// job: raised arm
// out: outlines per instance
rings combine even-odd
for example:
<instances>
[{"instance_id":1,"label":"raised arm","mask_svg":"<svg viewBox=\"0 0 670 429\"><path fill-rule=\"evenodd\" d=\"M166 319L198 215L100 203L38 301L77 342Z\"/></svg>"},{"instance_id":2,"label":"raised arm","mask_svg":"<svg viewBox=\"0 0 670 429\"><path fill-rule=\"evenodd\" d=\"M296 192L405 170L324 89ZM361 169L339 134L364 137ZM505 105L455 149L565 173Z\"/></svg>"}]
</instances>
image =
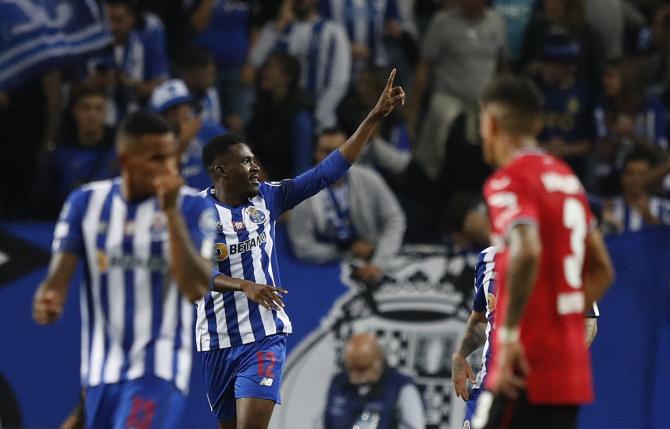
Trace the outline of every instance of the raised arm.
<instances>
[{"instance_id":1,"label":"raised arm","mask_svg":"<svg viewBox=\"0 0 670 429\"><path fill-rule=\"evenodd\" d=\"M374 128L382 119L393 111L396 105L403 105L405 101L405 93L400 86L392 87L397 71L393 69L385 87L377 103L360 125L356 131L338 150L333 152L320 163L311 169L291 180L287 180L279 183L270 183L265 197L272 196L274 207L273 211L280 213L291 209L301 202L310 197L339 180L356 160L370 137Z\"/></svg>"},{"instance_id":2,"label":"raised arm","mask_svg":"<svg viewBox=\"0 0 670 429\"><path fill-rule=\"evenodd\" d=\"M69 289L69 285L77 266L78 257L72 253L59 251L52 256L49 267L47 277L39 286L35 294L33 304L33 318L39 324L49 324L53 323L59 319L62 313L64 303Z\"/></svg>"},{"instance_id":3,"label":"raised arm","mask_svg":"<svg viewBox=\"0 0 670 429\"><path fill-rule=\"evenodd\" d=\"M393 111L396 105L404 105L405 101L405 93L401 86L393 86L396 75L395 67L391 72L386 85L379 99L376 104L354 133L339 149L346 160L350 163L354 163L357 159L366 143L369 139L375 126L385 117Z\"/></svg>"}]
</instances>

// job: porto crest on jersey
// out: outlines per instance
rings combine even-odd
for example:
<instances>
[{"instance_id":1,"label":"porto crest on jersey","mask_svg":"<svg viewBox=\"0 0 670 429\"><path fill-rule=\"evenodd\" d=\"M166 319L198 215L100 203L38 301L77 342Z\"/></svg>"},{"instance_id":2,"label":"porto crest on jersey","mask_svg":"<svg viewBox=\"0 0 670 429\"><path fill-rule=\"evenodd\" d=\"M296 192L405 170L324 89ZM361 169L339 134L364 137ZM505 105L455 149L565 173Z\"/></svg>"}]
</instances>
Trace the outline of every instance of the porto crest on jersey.
<instances>
[{"instance_id":1,"label":"porto crest on jersey","mask_svg":"<svg viewBox=\"0 0 670 429\"><path fill-rule=\"evenodd\" d=\"M256 208L256 207L251 206L246 208L246 212L248 216L250 221L256 224L260 224L264 223L266 219L266 215L263 211Z\"/></svg>"}]
</instances>

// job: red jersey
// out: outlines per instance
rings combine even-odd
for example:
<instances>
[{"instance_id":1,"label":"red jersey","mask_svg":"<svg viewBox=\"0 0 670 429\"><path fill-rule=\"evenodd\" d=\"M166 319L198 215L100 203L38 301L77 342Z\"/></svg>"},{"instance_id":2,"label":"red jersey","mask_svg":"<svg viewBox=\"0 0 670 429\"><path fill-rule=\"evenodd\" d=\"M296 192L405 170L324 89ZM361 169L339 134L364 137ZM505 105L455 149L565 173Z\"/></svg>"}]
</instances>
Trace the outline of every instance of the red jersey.
<instances>
[{"instance_id":1,"label":"red jersey","mask_svg":"<svg viewBox=\"0 0 670 429\"><path fill-rule=\"evenodd\" d=\"M580 404L593 400L590 359L585 342L584 319L584 297L582 283L586 236L594 219L588 205L582 185L569 167L563 162L539 150L526 150L519 153L509 165L496 171L485 183L484 194L488 206L493 240L498 250L496 258L498 297L497 326L504 326L509 295L505 281L508 261L507 239L512 227L521 223L537 225L541 242L541 257L536 281L520 323L520 336L531 370L527 380L527 393L531 402L553 404ZM489 383L495 383L497 375L493 364Z\"/></svg>"}]
</instances>

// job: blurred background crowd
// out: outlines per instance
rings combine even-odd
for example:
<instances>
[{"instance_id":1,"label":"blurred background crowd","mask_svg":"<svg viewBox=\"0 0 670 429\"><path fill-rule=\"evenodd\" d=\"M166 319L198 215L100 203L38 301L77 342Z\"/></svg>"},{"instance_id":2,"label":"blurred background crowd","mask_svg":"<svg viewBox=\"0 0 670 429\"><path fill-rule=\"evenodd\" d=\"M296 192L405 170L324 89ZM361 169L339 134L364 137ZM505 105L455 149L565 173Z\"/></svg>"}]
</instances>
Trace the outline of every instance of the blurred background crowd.
<instances>
[{"instance_id":1,"label":"blurred background crowd","mask_svg":"<svg viewBox=\"0 0 670 429\"><path fill-rule=\"evenodd\" d=\"M33 223L43 221L50 228L69 192L87 182L115 177L120 173L114 145L116 128L127 114L142 108L162 114L175 130L183 178L199 190L211 185L202 161L202 146L213 137L229 131L243 136L258 158L264 180L275 181L299 175L342 145L375 104L393 67L397 69L396 81L407 92L407 104L387 117L375 132L363 156L342 180L296 207L282 221L297 263L282 256L284 280L301 291L293 296L297 331L302 339L334 304L333 339L323 347L377 368L382 360L413 373L423 395L427 428L453 427L450 393L450 354L464 326L403 323L408 331L380 337L386 358L377 344L361 340L361 350L345 345L355 322L400 301L414 309L408 322L437 307L451 320L468 317L477 252L488 246L488 221L480 190L492 169L482 161L477 100L496 74L512 72L532 77L545 98L544 127L539 137L542 148L567 161L581 178L602 230L610 236L670 222L670 150L668 139L670 96L670 4L663 0L0 0L0 222L9 222L8 232L20 233L26 220L36 236L46 234ZM665 265L646 258L652 253L664 261L667 229L640 234L640 241L614 243L614 255L628 266L616 274L623 286L607 309L596 370L618 375L635 366L622 359L620 337L640 341L629 350L648 369L658 342L655 327L666 299ZM665 379L651 370L632 390L620 379L606 385L607 410L626 410L634 426L650 411L630 412L632 392L656 397L655 409L666 410L665 395L647 380ZM0 249L0 266L10 253L19 269L9 273L13 281L48 259L45 251L28 247L0 231L1 242L12 250ZM7 372L36 380L14 384L30 399L44 373L34 370ZM318 396L309 377L291 392L299 405ZM12 323L37 329L26 319L21 325L13 315L30 316L17 298L7 294ZM378 287L357 289L341 300L340 278ZM21 334L15 350L32 350L32 335ZM29 301L33 289L17 287L3 289ZM18 353L7 355L14 366L32 361ZM55 405L48 403L63 410L71 406L67 397ZM316 278L330 288L311 288ZM329 263L343 261L342 274ZM326 360L313 353L307 363ZM617 318L617 302L627 317ZM0 405L7 402L0 385ZM68 359L52 360L65 366Z\"/></svg>"},{"instance_id":2,"label":"blurred background crowd","mask_svg":"<svg viewBox=\"0 0 670 429\"><path fill-rule=\"evenodd\" d=\"M540 138L543 148L569 162L583 182L607 233L637 230L647 225L670 222L670 158L668 154L668 104L670 100L670 4L657 0L140 0L104 0L98 5L108 38L105 44L71 61L54 62L32 74L0 78L0 159L0 220L54 220L68 192L83 183L118 175L114 146L114 130L126 113L145 108L159 112L173 125L179 140L183 177L194 187L205 188L210 182L201 164L201 147L209 138L227 131L244 135L262 165L265 180L279 180L298 175L346 140L374 104L392 67L398 70L397 82L408 92L408 105L388 117L377 131L360 165L342 182L305 205L292 235L296 255L314 262L336 260L347 252L380 265L402 242L443 243L481 248L486 224L479 193L490 168L482 162L478 128L478 98L491 78L502 72L525 73L533 78L545 97L545 123ZM8 2L3 13L20 14L22 6Z\"/></svg>"}]
</instances>

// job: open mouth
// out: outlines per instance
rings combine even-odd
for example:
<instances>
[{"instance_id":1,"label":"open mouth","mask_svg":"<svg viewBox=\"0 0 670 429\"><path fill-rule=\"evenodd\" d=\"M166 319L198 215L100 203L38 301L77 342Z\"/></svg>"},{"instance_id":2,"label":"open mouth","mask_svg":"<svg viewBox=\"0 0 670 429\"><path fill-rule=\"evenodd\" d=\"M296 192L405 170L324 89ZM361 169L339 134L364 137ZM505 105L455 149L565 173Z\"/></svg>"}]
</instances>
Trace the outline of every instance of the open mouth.
<instances>
[{"instance_id":1,"label":"open mouth","mask_svg":"<svg viewBox=\"0 0 670 429\"><path fill-rule=\"evenodd\" d=\"M260 179L258 175L256 174L250 176L250 182L256 185L260 184Z\"/></svg>"}]
</instances>

